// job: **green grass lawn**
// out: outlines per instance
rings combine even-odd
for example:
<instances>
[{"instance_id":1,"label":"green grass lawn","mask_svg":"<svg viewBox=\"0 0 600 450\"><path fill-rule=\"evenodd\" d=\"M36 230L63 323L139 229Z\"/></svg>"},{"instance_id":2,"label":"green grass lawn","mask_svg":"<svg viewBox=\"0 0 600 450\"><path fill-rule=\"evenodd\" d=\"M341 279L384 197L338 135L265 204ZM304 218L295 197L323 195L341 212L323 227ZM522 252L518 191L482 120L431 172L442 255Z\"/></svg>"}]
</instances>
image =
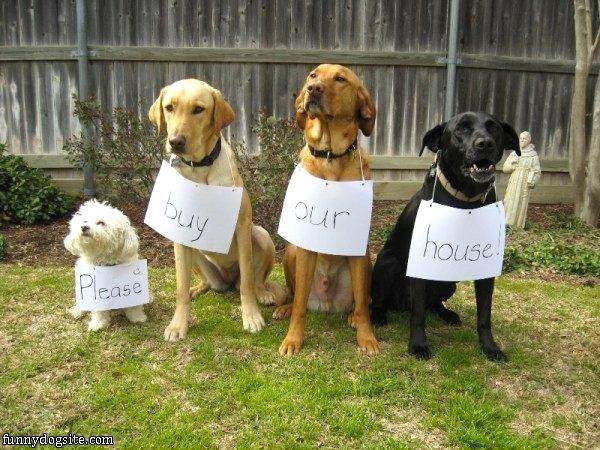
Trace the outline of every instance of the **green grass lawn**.
<instances>
[{"instance_id":1,"label":"green grass lawn","mask_svg":"<svg viewBox=\"0 0 600 450\"><path fill-rule=\"evenodd\" d=\"M112 434L118 447L273 447L277 446L426 447L434 446L515 448L561 446L593 447L599 443L600 288L507 277L498 280L494 308L495 335L510 359L504 365L487 361L477 349L474 305L471 283L462 283L457 295L448 304L462 315L464 325L453 329L430 317L428 331L434 358L423 363L406 353L408 325L404 314L376 333L382 343L382 355L368 358L357 351L354 333L342 316L310 315L304 352L298 357L282 358L276 353L288 323L272 321L269 308L262 308L269 324L262 332L253 336L242 331L238 296L209 294L192 301L193 320L187 339L174 345L163 341L162 334L174 307L174 270L150 270L154 301L147 309L150 321L137 327L117 318L108 330L88 334L85 321L72 319L67 311L73 302L72 268L34 268L0 264L0 432Z\"/></svg>"}]
</instances>

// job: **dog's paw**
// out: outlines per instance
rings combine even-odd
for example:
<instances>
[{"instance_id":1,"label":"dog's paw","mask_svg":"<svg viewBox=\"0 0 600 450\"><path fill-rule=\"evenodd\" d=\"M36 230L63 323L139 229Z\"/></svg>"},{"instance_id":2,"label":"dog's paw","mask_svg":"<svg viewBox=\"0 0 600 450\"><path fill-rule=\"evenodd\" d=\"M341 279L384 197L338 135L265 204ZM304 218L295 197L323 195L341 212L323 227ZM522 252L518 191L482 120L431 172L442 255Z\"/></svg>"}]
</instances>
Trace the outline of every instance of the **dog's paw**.
<instances>
[{"instance_id":1,"label":"dog's paw","mask_svg":"<svg viewBox=\"0 0 600 450\"><path fill-rule=\"evenodd\" d=\"M261 330L264 326L265 322L259 310L256 306L242 306L242 313L243 329L248 332L255 333Z\"/></svg>"},{"instance_id":2,"label":"dog's paw","mask_svg":"<svg viewBox=\"0 0 600 450\"><path fill-rule=\"evenodd\" d=\"M288 303L277 307L276 307L272 315L273 318L277 320L285 319L290 317L292 312L292 307L293 307L292 303Z\"/></svg>"},{"instance_id":3,"label":"dog's paw","mask_svg":"<svg viewBox=\"0 0 600 450\"><path fill-rule=\"evenodd\" d=\"M429 348L426 344L409 344L409 348L408 350L410 354L417 357L417 358L426 360L431 358L432 354Z\"/></svg>"},{"instance_id":4,"label":"dog's paw","mask_svg":"<svg viewBox=\"0 0 600 450\"><path fill-rule=\"evenodd\" d=\"M372 333L368 333L371 335L366 335L364 336L358 335L357 338L358 345L360 350L366 352L367 355L375 355L380 353L380 347L378 341Z\"/></svg>"},{"instance_id":5,"label":"dog's paw","mask_svg":"<svg viewBox=\"0 0 600 450\"><path fill-rule=\"evenodd\" d=\"M192 299L197 296L205 293L209 291L210 289L210 285L203 281L192 287L191 286L189 294L191 300Z\"/></svg>"},{"instance_id":6,"label":"dog's paw","mask_svg":"<svg viewBox=\"0 0 600 450\"><path fill-rule=\"evenodd\" d=\"M85 312L80 310L75 306L71 308L70 308L69 312L73 318L78 319L85 315Z\"/></svg>"},{"instance_id":7,"label":"dog's paw","mask_svg":"<svg viewBox=\"0 0 600 450\"><path fill-rule=\"evenodd\" d=\"M140 308L136 307L132 307L134 308L129 308L125 310L125 315L129 322L134 323L142 323L147 321L147 317L144 311L140 306Z\"/></svg>"},{"instance_id":8,"label":"dog's paw","mask_svg":"<svg viewBox=\"0 0 600 450\"><path fill-rule=\"evenodd\" d=\"M164 337L165 341L170 342L176 342L186 337L188 329L187 321L182 321L184 322L172 320L170 324L166 328L164 332Z\"/></svg>"},{"instance_id":9,"label":"dog's paw","mask_svg":"<svg viewBox=\"0 0 600 450\"><path fill-rule=\"evenodd\" d=\"M459 315L455 312L451 310L447 309L444 310L438 313L439 316L441 320L442 320L447 324L453 326L457 326L461 325L462 322Z\"/></svg>"},{"instance_id":10,"label":"dog's paw","mask_svg":"<svg viewBox=\"0 0 600 450\"><path fill-rule=\"evenodd\" d=\"M301 337L291 336L288 334L281 344L279 348L279 354L283 356L290 356L295 355L299 353L302 347L303 341Z\"/></svg>"},{"instance_id":11,"label":"dog's paw","mask_svg":"<svg viewBox=\"0 0 600 450\"><path fill-rule=\"evenodd\" d=\"M356 328L356 320L355 316L354 311L353 311L348 314L347 321L348 325L352 328Z\"/></svg>"},{"instance_id":12,"label":"dog's paw","mask_svg":"<svg viewBox=\"0 0 600 450\"><path fill-rule=\"evenodd\" d=\"M111 321L107 320L101 319L94 317L92 317L88 323L88 331L92 332L101 330L107 328Z\"/></svg>"},{"instance_id":13,"label":"dog's paw","mask_svg":"<svg viewBox=\"0 0 600 450\"><path fill-rule=\"evenodd\" d=\"M277 302L277 298L275 294L267 289L263 287L264 288L257 288L256 291L256 296L258 301L262 304L269 306L275 305Z\"/></svg>"},{"instance_id":14,"label":"dog's paw","mask_svg":"<svg viewBox=\"0 0 600 450\"><path fill-rule=\"evenodd\" d=\"M508 360L506 355L499 347L495 346L481 346L481 350L488 359L493 361L504 362Z\"/></svg>"}]
</instances>

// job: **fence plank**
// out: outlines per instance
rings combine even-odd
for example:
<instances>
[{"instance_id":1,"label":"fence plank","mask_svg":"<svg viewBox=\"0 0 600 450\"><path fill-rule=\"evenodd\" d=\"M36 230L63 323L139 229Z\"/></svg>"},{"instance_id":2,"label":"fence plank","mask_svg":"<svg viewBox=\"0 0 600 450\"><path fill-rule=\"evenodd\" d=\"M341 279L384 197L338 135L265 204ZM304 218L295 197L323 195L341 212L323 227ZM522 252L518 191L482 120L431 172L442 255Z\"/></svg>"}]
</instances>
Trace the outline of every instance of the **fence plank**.
<instances>
[{"instance_id":1,"label":"fence plank","mask_svg":"<svg viewBox=\"0 0 600 450\"><path fill-rule=\"evenodd\" d=\"M177 47L89 45L89 59L99 61L150 61L173 62L218 62L241 63L317 64L327 62L352 65L445 67L444 52L399 52L348 50L332 50L277 48L211 48ZM461 53L459 60L458 67L508 71L573 74L575 69L575 61L567 59L541 59L496 55L488 55ZM76 60L76 46L19 46L17 47L0 47L0 61L57 61ZM596 63L590 67L590 74L599 74L600 64Z\"/></svg>"},{"instance_id":2,"label":"fence plank","mask_svg":"<svg viewBox=\"0 0 600 450\"><path fill-rule=\"evenodd\" d=\"M50 155L28 154L22 154L16 156L21 156L27 163L29 166L42 169L68 169L73 168L73 165L69 162L65 156L61 155Z\"/></svg>"},{"instance_id":3,"label":"fence plank","mask_svg":"<svg viewBox=\"0 0 600 450\"><path fill-rule=\"evenodd\" d=\"M427 156L420 157L402 156L383 156L375 155L371 157L371 168L377 170L427 170L434 161L433 157ZM541 159L540 164L543 172L562 173L569 173L569 161L565 159ZM506 158L505 156L496 167L501 168Z\"/></svg>"},{"instance_id":4,"label":"fence plank","mask_svg":"<svg viewBox=\"0 0 600 450\"><path fill-rule=\"evenodd\" d=\"M17 46L13 47L0 47L0 61L63 61L76 60L75 52L76 48L75 46Z\"/></svg>"},{"instance_id":5,"label":"fence plank","mask_svg":"<svg viewBox=\"0 0 600 450\"><path fill-rule=\"evenodd\" d=\"M376 181L374 184L374 194L376 200L408 200L416 192L420 189L422 183L414 181ZM531 193L531 202L545 204L569 204L573 203L574 188L570 185L542 185L534 188ZM506 191L506 184L498 184L497 192L502 193Z\"/></svg>"},{"instance_id":6,"label":"fence plank","mask_svg":"<svg viewBox=\"0 0 600 450\"><path fill-rule=\"evenodd\" d=\"M419 157L403 156L382 156L376 155L371 157L371 168L375 170L425 170L429 168L434 159L428 156ZM16 156L22 156L30 166L45 169L64 169L73 167L64 155L59 155L21 154ZM540 163L543 172L560 173L568 173L569 169L569 164L568 160L546 160L542 159ZM501 168L504 159L497 165Z\"/></svg>"},{"instance_id":7,"label":"fence plank","mask_svg":"<svg viewBox=\"0 0 600 450\"><path fill-rule=\"evenodd\" d=\"M375 200L409 200L420 188L423 183L415 181L374 181L374 192ZM532 191L531 198L532 203L551 204L568 204L572 203L573 195L574 191L572 186L566 185L551 185L547 186L538 186ZM75 178L71 179L63 178L56 178L54 181L60 189L74 195L81 195L83 187L83 180ZM497 187L500 193L505 191L506 185L501 184Z\"/></svg>"}]
</instances>

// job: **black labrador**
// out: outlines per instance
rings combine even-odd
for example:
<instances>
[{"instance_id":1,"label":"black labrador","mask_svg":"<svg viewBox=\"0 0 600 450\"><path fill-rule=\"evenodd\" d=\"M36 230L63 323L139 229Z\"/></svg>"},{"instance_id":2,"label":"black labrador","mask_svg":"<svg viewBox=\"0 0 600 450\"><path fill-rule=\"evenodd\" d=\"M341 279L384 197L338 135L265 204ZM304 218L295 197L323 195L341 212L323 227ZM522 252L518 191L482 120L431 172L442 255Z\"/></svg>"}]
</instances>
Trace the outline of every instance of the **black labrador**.
<instances>
[{"instance_id":1,"label":"black labrador","mask_svg":"<svg viewBox=\"0 0 600 450\"><path fill-rule=\"evenodd\" d=\"M410 324L409 353L425 359L432 355L426 342L425 323L425 310L430 309L448 324L457 325L461 323L458 314L445 307L443 302L451 297L456 289L456 282L439 282L406 277L406 270L414 223L421 200L431 199L436 175L435 202L456 208L473 209L496 202L496 196L493 188L496 165L501 159L505 150L515 150L520 155L518 136L511 126L483 112L463 112L428 131L424 136L420 156L425 147L436 153L436 160L426 176L421 190L414 195L401 214L383 249L379 253L373 270L371 294L371 313L374 324L386 324L388 310L410 310ZM477 310L477 327L481 349L488 358L496 360L507 359L494 340L491 329L491 309L495 278L474 281Z\"/></svg>"}]
</instances>

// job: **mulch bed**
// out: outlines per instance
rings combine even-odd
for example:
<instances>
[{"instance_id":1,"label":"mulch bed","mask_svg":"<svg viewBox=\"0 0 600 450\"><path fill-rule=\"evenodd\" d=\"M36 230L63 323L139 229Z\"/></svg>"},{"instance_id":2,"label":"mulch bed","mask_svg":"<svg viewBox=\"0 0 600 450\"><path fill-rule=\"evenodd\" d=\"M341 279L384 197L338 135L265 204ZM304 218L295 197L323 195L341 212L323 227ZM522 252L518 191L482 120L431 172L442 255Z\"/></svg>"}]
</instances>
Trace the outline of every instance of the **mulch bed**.
<instances>
[{"instance_id":1,"label":"mulch bed","mask_svg":"<svg viewBox=\"0 0 600 450\"><path fill-rule=\"evenodd\" d=\"M76 258L63 247L63 240L68 232L68 223L70 216L47 224L30 226L9 224L0 229L0 233L6 236L8 243L7 256L3 262L34 266L48 265L61 266L74 264ZM143 223L145 211L145 206L130 204L121 208L128 216L137 230L140 240L140 257L147 259L149 264L154 267L165 267L173 264L173 256L172 243L158 234Z\"/></svg>"},{"instance_id":2,"label":"mulch bed","mask_svg":"<svg viewBox=\"0 0 600 450\"><path fill-rule=\"evenodd\" d=\"M8 244L7 255L3 262L8 263L16 263L28 266L38 266L45 265L62 266L74 264L75 258L63 247L63 240L68 232L68 217L49 223L31 226L11 224L5 224L0 231L7 238ZM129 204L121 207L136 228L140 239L140 256L147 259L150 266L155 267L167 267L173 265L173 256L172 243L147 226L143 222L146 207L134 204ZM377 201L374 206L373 217L373 236L370 247L373 255L377 254L384 242L375 231L394 224L405 202ZM277 256L281 257L281 250Z\"/></svg>"}]
</instances>

